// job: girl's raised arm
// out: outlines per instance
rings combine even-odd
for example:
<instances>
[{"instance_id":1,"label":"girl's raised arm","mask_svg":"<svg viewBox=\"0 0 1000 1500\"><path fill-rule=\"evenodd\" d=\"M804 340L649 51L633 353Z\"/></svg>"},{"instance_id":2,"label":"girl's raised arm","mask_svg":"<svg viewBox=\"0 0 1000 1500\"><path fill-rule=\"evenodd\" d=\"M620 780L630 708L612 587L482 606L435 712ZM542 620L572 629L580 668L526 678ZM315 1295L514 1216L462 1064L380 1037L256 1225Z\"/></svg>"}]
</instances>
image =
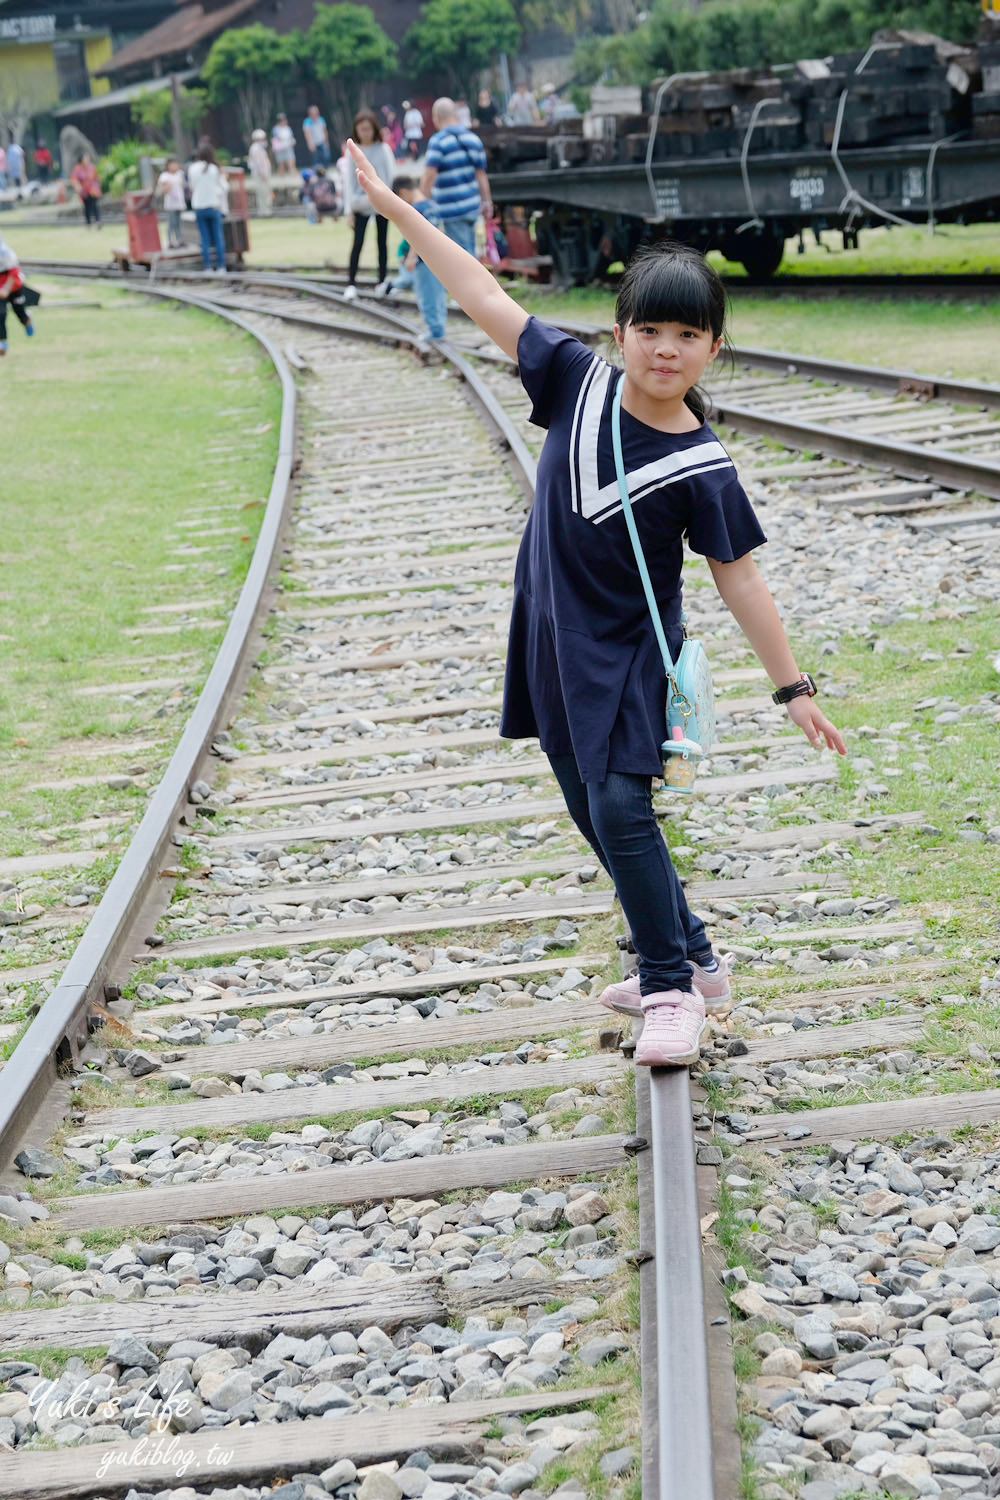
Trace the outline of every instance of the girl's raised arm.
<instances>
[{"instance_id":1,"label":"girl's raised arm","mask_svg":"<svg viewBox=\"0 0 1000 1500\"><path fill-rule=\"evenodd\" d=\"M419 256L469 316L511 358L516 359L518 339L529 316L497 283L489 270L429 222L412 206L405 203L378 177L357 145L349 140L347 148L355 167L358 181L376 212L390 219L400 230Z\"/></svg>"}]
</instances>

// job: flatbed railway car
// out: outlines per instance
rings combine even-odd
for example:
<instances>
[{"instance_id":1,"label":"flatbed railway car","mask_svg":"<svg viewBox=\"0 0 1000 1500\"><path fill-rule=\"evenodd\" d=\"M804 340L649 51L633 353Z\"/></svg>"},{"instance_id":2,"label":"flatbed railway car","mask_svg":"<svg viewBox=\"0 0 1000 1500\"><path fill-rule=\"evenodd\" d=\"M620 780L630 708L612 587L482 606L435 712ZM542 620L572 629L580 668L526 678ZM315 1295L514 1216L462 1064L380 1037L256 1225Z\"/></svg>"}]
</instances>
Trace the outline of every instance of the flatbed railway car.
<instances>
[{"instance_id":1,"label":"flatbed railway car","mask_svg":"<svg viewBox=\"0 0 1000 1500\"><path fill-rule=\"evenodd\" d=\"M894 223L967 223L996 219L1000 213L1000 39L968 49L917 33L895 33L862 52L777 70L736 70L724 74L676 76L653 86L641 113L596 114L546 127L484 130L493 199L512 225L533 223L538 254L551 256L558 279L575 284L597 279L644 240L666 234L742 263L751 276L764 279L779 268L786 240L807 231L839 230L850 247L861 228Z\"/></svg>"}]
</instances>

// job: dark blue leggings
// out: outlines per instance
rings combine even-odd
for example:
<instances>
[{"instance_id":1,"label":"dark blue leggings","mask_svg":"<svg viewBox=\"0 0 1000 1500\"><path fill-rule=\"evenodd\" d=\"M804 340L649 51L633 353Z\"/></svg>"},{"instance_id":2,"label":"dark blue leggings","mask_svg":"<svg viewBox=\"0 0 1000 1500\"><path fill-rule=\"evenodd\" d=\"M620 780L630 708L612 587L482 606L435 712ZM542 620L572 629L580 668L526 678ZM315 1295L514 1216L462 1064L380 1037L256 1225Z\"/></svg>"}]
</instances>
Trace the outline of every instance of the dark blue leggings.
<instances>
[{"instance_id":1,"label":"dark blue leggings","mask_svg":"<svg viewBox=\"0 0 1000 1500\"><path fill-rule=\"evenodd\" d=\"M582 783L573 755L549 755L549 759L573 820L610 876L627 920L638 959L642 995L674 989L690 990L691 972L687 961L710 963L713 950L702 921L691 912L652 808L651 777L609 772L604 782Z\"/></svg>"}]
</instances>

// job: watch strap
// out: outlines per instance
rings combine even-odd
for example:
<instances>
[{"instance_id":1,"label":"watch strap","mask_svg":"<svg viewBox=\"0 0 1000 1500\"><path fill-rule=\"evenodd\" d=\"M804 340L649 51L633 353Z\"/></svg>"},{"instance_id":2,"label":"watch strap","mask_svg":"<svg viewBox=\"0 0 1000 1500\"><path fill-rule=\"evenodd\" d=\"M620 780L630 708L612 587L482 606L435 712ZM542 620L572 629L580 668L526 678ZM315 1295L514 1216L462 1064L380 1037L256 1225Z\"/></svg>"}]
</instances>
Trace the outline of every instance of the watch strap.
<instances>
[{"instance_id":1,"label":"watch strap","mask_svg":"<svg viewBox=\"0 0 1000 1500\"><path fill-rule=\"evenodd\" d=\"M810 674L804 672L796 683L779 688L772 693L772 699L776 704L783 705L800 696L814 697L818 691L816 685Z\"/></svg>"}]
</instances>

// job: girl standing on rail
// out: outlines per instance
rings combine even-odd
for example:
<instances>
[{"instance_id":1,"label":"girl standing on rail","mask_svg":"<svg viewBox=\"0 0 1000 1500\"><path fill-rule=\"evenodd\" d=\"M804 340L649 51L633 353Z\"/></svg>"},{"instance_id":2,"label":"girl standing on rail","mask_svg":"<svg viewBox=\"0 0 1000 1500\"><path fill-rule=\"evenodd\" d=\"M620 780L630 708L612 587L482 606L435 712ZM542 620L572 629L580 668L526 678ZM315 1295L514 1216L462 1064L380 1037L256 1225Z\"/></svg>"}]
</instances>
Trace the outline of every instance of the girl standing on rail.
<instances>
[{"instance_id":1,"label":"girl standing on rail","mask_svg":"<svg viewBox=\"0 0 1000 1500\"><path fill-rule=\"evenodd\" d=\"M380 139L379 121L371 109L360 109L354 118L346 165L344 196L345 218L354 235L349 264L349 284L345 291L346 298L357 297L355 283L361 251L370 217L368 196L360 185L354 163L362 164L367 174L380 180L392 197L394 162L392 150ZM381 208L376 207L375 221L378 252L379 288L386 287L388 272L387 233L389 220ZM351 144L358 148L356 153L350 150Z\"/></svg>"},{"instance_id":2,"label":"girl standing on rail","mask_svg":"<svg viewBox=\"0 0 1000 1500\"><path fill-rule=\"evenodd\" d=\"M664 672L623 515L612 456L611 406L618 381L622 382L622 443L635 519L674 658L682 644L681 579L683 540L706 557L717 588L779 692L778 699L812 744L846 753L842 735L814 703L815 686L796 664L771 595L750 554L765 538L729 457L708 425L697 382L723 345L725 299L723 284L698 252L666 243L638 254L621 282L614 335L625 369L620 371L572 337L526 314L479 263L382 184L352 145L358 179L377 213L389 216L463 309L518 365L535 423L549 430L539 462L535 497L518 555L500 734L539 738L576 824L610 875L630 927L638 961L638 980L609 986L600 997L604 1006L645 1017L634 1060L645 1064L685 1065L697 1059L706 1010L724 1010L730 998L728 958L716 959L703 923L690 911L652 810L652 777L661 775L666 695Z\"/></svg>"}]
</instances>

